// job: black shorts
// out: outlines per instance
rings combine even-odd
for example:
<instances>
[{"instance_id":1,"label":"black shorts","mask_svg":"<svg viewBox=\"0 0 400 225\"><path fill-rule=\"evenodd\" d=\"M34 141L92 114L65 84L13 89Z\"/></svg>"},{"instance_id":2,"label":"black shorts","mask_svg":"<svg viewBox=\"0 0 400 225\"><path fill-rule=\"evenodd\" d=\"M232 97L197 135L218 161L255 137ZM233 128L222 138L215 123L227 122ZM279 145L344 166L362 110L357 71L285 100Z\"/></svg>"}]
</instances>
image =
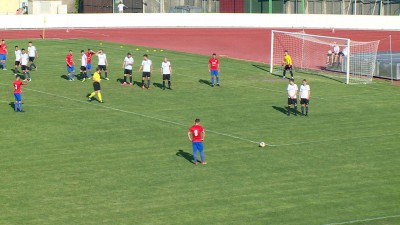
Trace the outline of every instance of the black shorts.
<instances>
[{"instance_id":1,"label":"black shorts","mask_svg":"<svg viewBox=\"0 0 400 225\"><path fill-rule=\"evenodd\" d=\"M300 104L304 105L308 105L309 104L309 100L304 98L301 98L300 103Z\"/></svg>"},{"instance_id":2,"label":"black shorts","mask_svg":"<svg viewBox=\"0 0 400 225\"><path fill-rule=\"evenodd\" d=\"M142 77L151 77L151 73L149 72L143 72Z\"/></svg>"},{"instance_id":3,"label":"black shorts","mask_svg":"<svg viewBox=\"0 0 400 225\"><path fill-rule=\"evenodd\" d=\"M86 71L86 67L85 66L81 66L80 69L82 71Z\"/></svg>"},{"instance_id":4,"label":"black shorts","mask_svg":"<svg viewBox=\"0 0 400 225\"><path fill-rule=\"evenodd\" d=\"M15 65L18 66L20 65L20 62L19 61L15 61Z\"/></svg>"},{"instance_id":5,"label":"black shorts","mask_svg":"<svg viewBox=\"0 0 400 225\"><path fill-rule=\"evenodd\" d=\"M106 71L107 69L106 65L98 65L98 66L101 72L101 70L102 70Z\"/></svg>"},{"instance_id":6,"label":"black shorts","mask_svg":"<svg viewBox=\"0 0 400 225\"><path fill-rule=\"evenodd\" d=\"M291 71L292 70L292 66L290 65L285 65L284 70L290 70Z\"/></svg>"},{"instance_id":7,"label":"black shorts","mask_svg":"<svg viewBox=\"0 0 400 225\"><path fill-rule=\"evenodd\" d=\"M291 104L296 105L297 105L297 98L294 99L288 98L288 105L293 105Z\"/></svg>"},{"instance_id":8,"label":"black shorts","mask_svg":"<svg viewBox=\"0 0 400 225\"><path fill-rule=\"evenodd\" d=\"M36 57L29 57L29 62L34 62L35 58Z\"/></svg>"},{"instance_id":9,"label":"black shorts","mask_svg":"<svg viewBox=\"0 0 400 225\"><path fill-rule=\"evenodd\" d=\"M170 74L163 74L163 80L170 80Z\"/></svg>"},{"instance_id":10,"label":"black shorts","mask_svg":"<svg viewBox=\"0 0 400 225\"><path fill-rule=\"evenodd\" d=\"M343 52L339 52L338 55L340 56L344 56Z\"/></svg>"},{"instance_id":11,"label":"black shorts","mask_svg":"<svg viewBox=\"0 0 400 225\"><path fill-rule=\"evenodd\" d=\"M100 83L98 82L93 82L94 91L98 91L101 90Z\"/></svg>"},{"instance_id":12,"label":"black shorts","mask_svg":"<svg viewBox=\"0 0 400 225\"><path fill-rule=\"evenodd\" d=\"M131 75L132 75L132 70L126 69L124 69L124 75L128 74Z\"/></svg>"},{"instance_id":13,"label":"black shorts","mask_svg":"<svg viewBox=\"0 0 400 225\"><path fill-rule=\"evenodd\" d=\"M24 70L28 70L28 66L24 65L21 65L21 68L24 72Z\"/></svg>"}]
</instances>

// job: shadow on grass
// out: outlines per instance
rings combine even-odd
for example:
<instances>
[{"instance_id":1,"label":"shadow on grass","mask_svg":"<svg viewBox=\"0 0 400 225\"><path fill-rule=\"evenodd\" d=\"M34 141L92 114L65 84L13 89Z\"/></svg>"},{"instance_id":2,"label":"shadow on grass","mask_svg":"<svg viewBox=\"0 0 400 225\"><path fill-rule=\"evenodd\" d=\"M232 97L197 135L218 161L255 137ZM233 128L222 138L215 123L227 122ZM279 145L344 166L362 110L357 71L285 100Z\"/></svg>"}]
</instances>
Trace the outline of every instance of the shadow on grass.
<instances>
[{"instance_id":1,"label":"shadow on grass","mask_svg":"<svg viewBox=\"0 0 400 225\"><path fill-rule=\"evenodd\" d=\"M211 82L207 80L201 79L200 78L199 83L204 84L211 86Z\"/></svg>"},{"instance_id":2,"label":"shadow on grass","mask_svg":"<svg viewBox=\"0 0 400 225\"><path fill-rule=\"evenodd\" d=\"M69 80L68 76L66 75L62 75L60 76L62 79Z\"/></svg>"},{"instance_id":3,"label":"shadow on grass","mask_svg":"<svg viewBox=\"0 0 400 225\"><path fill-rule=\"evenodd\" d=\"M153 85L158 88L161 89L163 88L163 85L160 83L158 83L154 82Z\"/></svg>"},{"instance_id":4,"label":"shadow on grass","mask_svg":"<svg viewBox=\"0 0 400 225\"><path fill-rule=\"evenodd\" d=\"M272 108L286 115L287 113L287 108L278 106L272 106Z\"/></svg>"},{"instance_id":5,"label":"shadow on grass","mask_svg":"<svg viewBox=\"0 0 400 225\"><path fill-rule=\"evenodd\" d=\"M270 73L270 66L268 65L262 65L252 64L252 66L256 68L264 71ZM272 76L278 77L282 77L283 76L275 73L271 73Z\"/></svg>"},{"instance_id":6,"label":"shadow on grass","mask_svg":"<svg viewBox=\"0 0 400 225\"><path fill-rule=\"evenodd\" d=\"M194 164L193 157L194 156L190 153L186 152L182 150L178 150L178 153L177 151L176 156L181 157L185 159L192 164ZM199 160L198 162L200 162Z\"/></svg>"}]
</instances>

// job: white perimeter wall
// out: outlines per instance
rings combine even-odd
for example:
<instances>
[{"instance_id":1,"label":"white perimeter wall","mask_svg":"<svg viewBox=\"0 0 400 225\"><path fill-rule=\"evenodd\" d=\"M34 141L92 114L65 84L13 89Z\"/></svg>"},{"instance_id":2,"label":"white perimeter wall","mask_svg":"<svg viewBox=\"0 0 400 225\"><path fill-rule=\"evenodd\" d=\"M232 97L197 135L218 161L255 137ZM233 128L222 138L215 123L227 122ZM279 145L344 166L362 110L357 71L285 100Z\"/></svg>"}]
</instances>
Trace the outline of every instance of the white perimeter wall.
<instances>
[{"instance_id":1,"label":"white perimeter wall","mask_svg":"<svg viewBox=\"0 0 400 225\"><path fill-rule=\"evenodd\" d=\"M43 28L46 17L46 28L107 28L130 27L142 28L161 27L188 27L192 28L201 27L211 28L215 27L238 28L331 28L354 29L389 30L400 30L400 16L365 16L343 15L322 15L308 14L304 15L292 14L188 14L77 14L55 15L0 15L0 20L2 25L0 29L6 29Z\"/></svg>"}]
</instances>

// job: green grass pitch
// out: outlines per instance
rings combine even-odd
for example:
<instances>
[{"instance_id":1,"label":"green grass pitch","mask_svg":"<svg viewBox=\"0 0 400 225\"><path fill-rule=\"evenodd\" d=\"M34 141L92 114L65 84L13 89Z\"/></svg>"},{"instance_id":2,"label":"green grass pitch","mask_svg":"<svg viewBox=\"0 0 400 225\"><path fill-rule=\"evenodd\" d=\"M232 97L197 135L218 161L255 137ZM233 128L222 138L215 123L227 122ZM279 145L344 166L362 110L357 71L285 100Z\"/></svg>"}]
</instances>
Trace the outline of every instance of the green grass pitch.
<instances>
[{"instance_id":1,"label":"green grass pitch","mask_svg":"<svg viewBox=\"0 0 400 225\"><path fill-rule=\"evenodd\" d=\"M34 40L40 57L37 61L38 71L32 71L32 82L23 87L24 113L15 113L10 105L13 101L12 86L13 45L26 46L28 40L9 40L8 71L0 71L0 172L0 224L14 225L81 224L131 224L212 225L216 224L241 225L245 224L300 225L326 224L360 220L351 224L400 224L400 155L399 88L382 81L376 81L372 84L347 86L337 81L314 75L295 74L297 85L303 77L308 79L312 92L309 117L293 116L288 117L281 111L286 104L286 81L265 71L268 67L262 64L221 58L221 87L208 87L207 56L125 45L87 40ZM65 57L69 49L73 50L77 70L79 66L80 50L104 48L109 60L109 81L102 81L102 92L105 103L87 102L86 95L92 91L92 82L70 82L61 77L66 74ZM129 50L135 59L134 80L139 82L138 65L147 49L154 66L151 90L143 90L138 87L122 87L117 80L122 78L122 61ZM191 145L187 138L187 131L196 117L201 118L202 124L208 131L205 143L206 165L194 166L190 161ZM161 83L160 66L163 55L169 56L173 67L172 84L173 90L161 90L156 86ZM263 141L273 146L260 148L253 142Z\"/></svg>"}]
</instances>

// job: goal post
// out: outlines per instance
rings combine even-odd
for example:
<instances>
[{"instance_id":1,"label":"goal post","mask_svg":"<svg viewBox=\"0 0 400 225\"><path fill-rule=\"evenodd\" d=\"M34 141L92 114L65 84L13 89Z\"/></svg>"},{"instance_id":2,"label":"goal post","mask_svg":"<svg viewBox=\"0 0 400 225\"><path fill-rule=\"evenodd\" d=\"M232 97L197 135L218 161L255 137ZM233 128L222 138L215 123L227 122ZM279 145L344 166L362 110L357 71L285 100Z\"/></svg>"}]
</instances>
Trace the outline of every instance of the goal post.
<instances>
[{"instance_id":1,"label":"goal post","mask_svg":"<svg viewBox=\"0 0 400 225\"><path fill-rule=\"evenodd\" d=\"M273 30L271 34L270 73L282 75L282 64L284 51L287 50L292 59L293 67L294 71L314 74L331 77L341 81L347 84L368 83L372 82L372 78L374 73L376 62L376 58L379 41L361 42L351 40L347 38L342 38L326 36L308 34L300 32L289 32Z\"/></svg>"}]
</instances>

